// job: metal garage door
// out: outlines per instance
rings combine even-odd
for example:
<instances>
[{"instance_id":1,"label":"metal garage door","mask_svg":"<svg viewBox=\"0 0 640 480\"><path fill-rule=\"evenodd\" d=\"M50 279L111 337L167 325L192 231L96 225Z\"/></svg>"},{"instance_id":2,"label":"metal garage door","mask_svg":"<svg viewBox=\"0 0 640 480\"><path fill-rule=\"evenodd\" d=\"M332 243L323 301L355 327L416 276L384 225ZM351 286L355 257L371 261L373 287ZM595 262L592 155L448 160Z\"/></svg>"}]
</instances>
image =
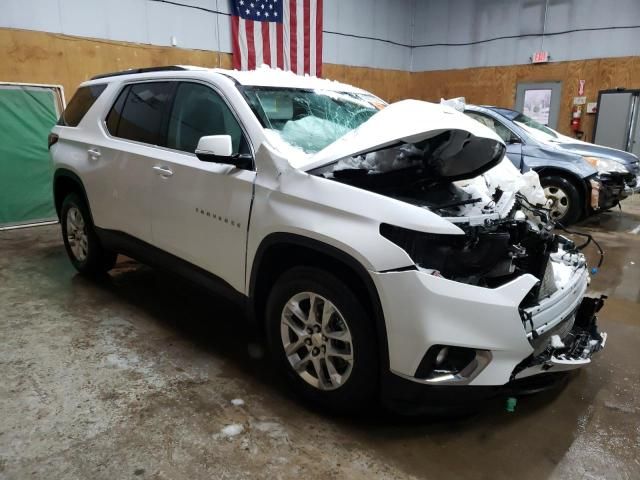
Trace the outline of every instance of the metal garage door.
<instances>
[{"instance_id":1,"label":"metal garage door","mask_svg":"<svg viewBox=\"0 0 640 480\"><path fill-rule=\"evenodd\" d=\"M594 129L594 143L636 153L640 147L637 143L640 129L638 125L639 114L640 90L603 90L599 94L597 113Z\"/></svg>"},{"instance_id":2,"label":"metal garage door","mask_svg":"<svg viewBox=\"0 0 640 480\"><path fill-rule=\"evenodd\" d=\"M56 219L52 196L52 177L47 144L48 133L56 122L64 105L63 89L58 86L28 85L0 83L0 228L25 224L37 223Z\"/></svg>"}]
</instances>

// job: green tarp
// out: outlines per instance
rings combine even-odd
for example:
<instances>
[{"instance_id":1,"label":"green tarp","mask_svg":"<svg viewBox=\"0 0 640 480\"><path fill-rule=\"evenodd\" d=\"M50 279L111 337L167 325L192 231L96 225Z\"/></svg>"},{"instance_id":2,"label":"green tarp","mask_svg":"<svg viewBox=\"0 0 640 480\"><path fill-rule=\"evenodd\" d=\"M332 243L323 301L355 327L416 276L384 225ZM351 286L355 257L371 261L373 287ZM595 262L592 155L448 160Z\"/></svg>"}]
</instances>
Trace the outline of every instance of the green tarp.
<instances>
[{"instance_id":1,"label":"green tarp","mask_svg":"<svg viewBox=\"0 0 640 480\"><path fill-rule=\"evenodd\" d=\"M56 218L52 195L52 174L48 151L47 140L49 132L58 119L58 94L54 88L7 85L0 85L0 226L49 220Z\"/></svg>"}]
</instances>

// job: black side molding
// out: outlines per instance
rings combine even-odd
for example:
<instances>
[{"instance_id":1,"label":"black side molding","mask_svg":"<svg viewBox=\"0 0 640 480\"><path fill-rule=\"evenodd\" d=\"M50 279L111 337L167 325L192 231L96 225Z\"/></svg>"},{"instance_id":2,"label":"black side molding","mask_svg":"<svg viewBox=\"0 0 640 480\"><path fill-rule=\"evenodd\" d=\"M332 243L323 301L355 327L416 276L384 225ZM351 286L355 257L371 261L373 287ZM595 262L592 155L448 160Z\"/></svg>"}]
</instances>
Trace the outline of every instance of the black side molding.
<instances>
[{"instance_id":1,"label":"black side molding","mask_svg":"<svg viewBox=\"0 0 640 480\"><path fill-rule=\"evenodd\" d=\"M116 251L150 266L170 271L217 295L223 296L245 309L247 305L247 297L235 289L228 283L219 277L195 265L134 237L128 234L118 231L94 227L99 239L105 248Z\"/></svg>"}]
</instances>

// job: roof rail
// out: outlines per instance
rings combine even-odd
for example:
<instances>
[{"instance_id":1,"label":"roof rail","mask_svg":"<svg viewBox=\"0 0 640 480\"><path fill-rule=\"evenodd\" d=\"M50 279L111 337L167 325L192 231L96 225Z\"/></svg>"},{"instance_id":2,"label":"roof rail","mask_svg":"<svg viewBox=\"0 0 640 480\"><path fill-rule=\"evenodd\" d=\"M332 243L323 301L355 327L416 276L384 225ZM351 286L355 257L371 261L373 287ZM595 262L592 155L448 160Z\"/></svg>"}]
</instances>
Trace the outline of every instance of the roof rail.
<instances>
[{"instance_id":1,"label":"roof rail","mask_svg":"<svg viewBox=\"0 0 640 480\"><path fill-rule=\"evenodd\" d=\"M185 71L189 69L181 66L175 65L167 66L152 67L132 69L122 71L103 74L98 75L91 77L91 80L117 76L134 74L155 72L164 71Z\"/></svg>"}]
</instances>

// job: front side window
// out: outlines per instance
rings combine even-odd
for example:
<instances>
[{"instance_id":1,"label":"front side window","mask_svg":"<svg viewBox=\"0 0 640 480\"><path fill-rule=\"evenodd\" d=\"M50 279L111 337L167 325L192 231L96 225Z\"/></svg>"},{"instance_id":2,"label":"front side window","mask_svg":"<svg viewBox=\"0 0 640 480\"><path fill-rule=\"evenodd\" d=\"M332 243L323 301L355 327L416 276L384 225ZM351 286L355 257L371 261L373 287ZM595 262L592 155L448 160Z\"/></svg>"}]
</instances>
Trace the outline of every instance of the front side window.
<instances>
[{"instance_id":1,"label":"front side window","mask_svg":"<svg viewBox=\"0 0 640 480\"><path fill-rule=\"evenodd\" d=\"M385 105L382 101L371 95L348 92L339 92L320 90L308 90L270 87L243 87L243 92L250 106L268 134L307 154L316 153L366 121Z\"/></svg>"},{"instance_id":2,"label":"front side window","mask_svg":"<svg viewBox=\"0 0 640 480\"><path fill-rule=\"evenodd\" d=\"M91 107L106 88L107 84L100 84L81 87L78 89L62 114L57 124L65 126L76 127Z\"/></svg>"},{"instance_id":3,"label":"front side window","mask_svg":"<svg viewBox=\"0 0 640 480\"><path fill-rule=\"evenodd\" d=\"M113 136L154 145L164 146L167 120L175 86L175 82L148 82L128 86L122 91L108 115L106 120L107 128Z\"/></svg>"},{"instance_id":4,"label":"front side window","mask_svg":"<svg viewBox=\"0 0 640 480\"><path fill-rule=\"evenodd\" d=\"M185 82L179 84L175 97L174 106L169 119L167 138L167 147L186 152L194 153L201 137L213 135L230 135L232 139L233 154L248 153L248 145L244 139L240 125L223 99L212 89L202 84Z\"/></svg>"},{"instance_id":5,"label":"front side window","mask_svg":"<svg viewBox=\"0 0 640 480\"><path fill-rule=\"evenodd\" d=\"M488 116L478 113L471 111L465 111L464 113L471 118L479 122L488 127L496 133L505 143L509 143L515 135L506 127L501 123Z\"/></svg>"}]
</instances>

